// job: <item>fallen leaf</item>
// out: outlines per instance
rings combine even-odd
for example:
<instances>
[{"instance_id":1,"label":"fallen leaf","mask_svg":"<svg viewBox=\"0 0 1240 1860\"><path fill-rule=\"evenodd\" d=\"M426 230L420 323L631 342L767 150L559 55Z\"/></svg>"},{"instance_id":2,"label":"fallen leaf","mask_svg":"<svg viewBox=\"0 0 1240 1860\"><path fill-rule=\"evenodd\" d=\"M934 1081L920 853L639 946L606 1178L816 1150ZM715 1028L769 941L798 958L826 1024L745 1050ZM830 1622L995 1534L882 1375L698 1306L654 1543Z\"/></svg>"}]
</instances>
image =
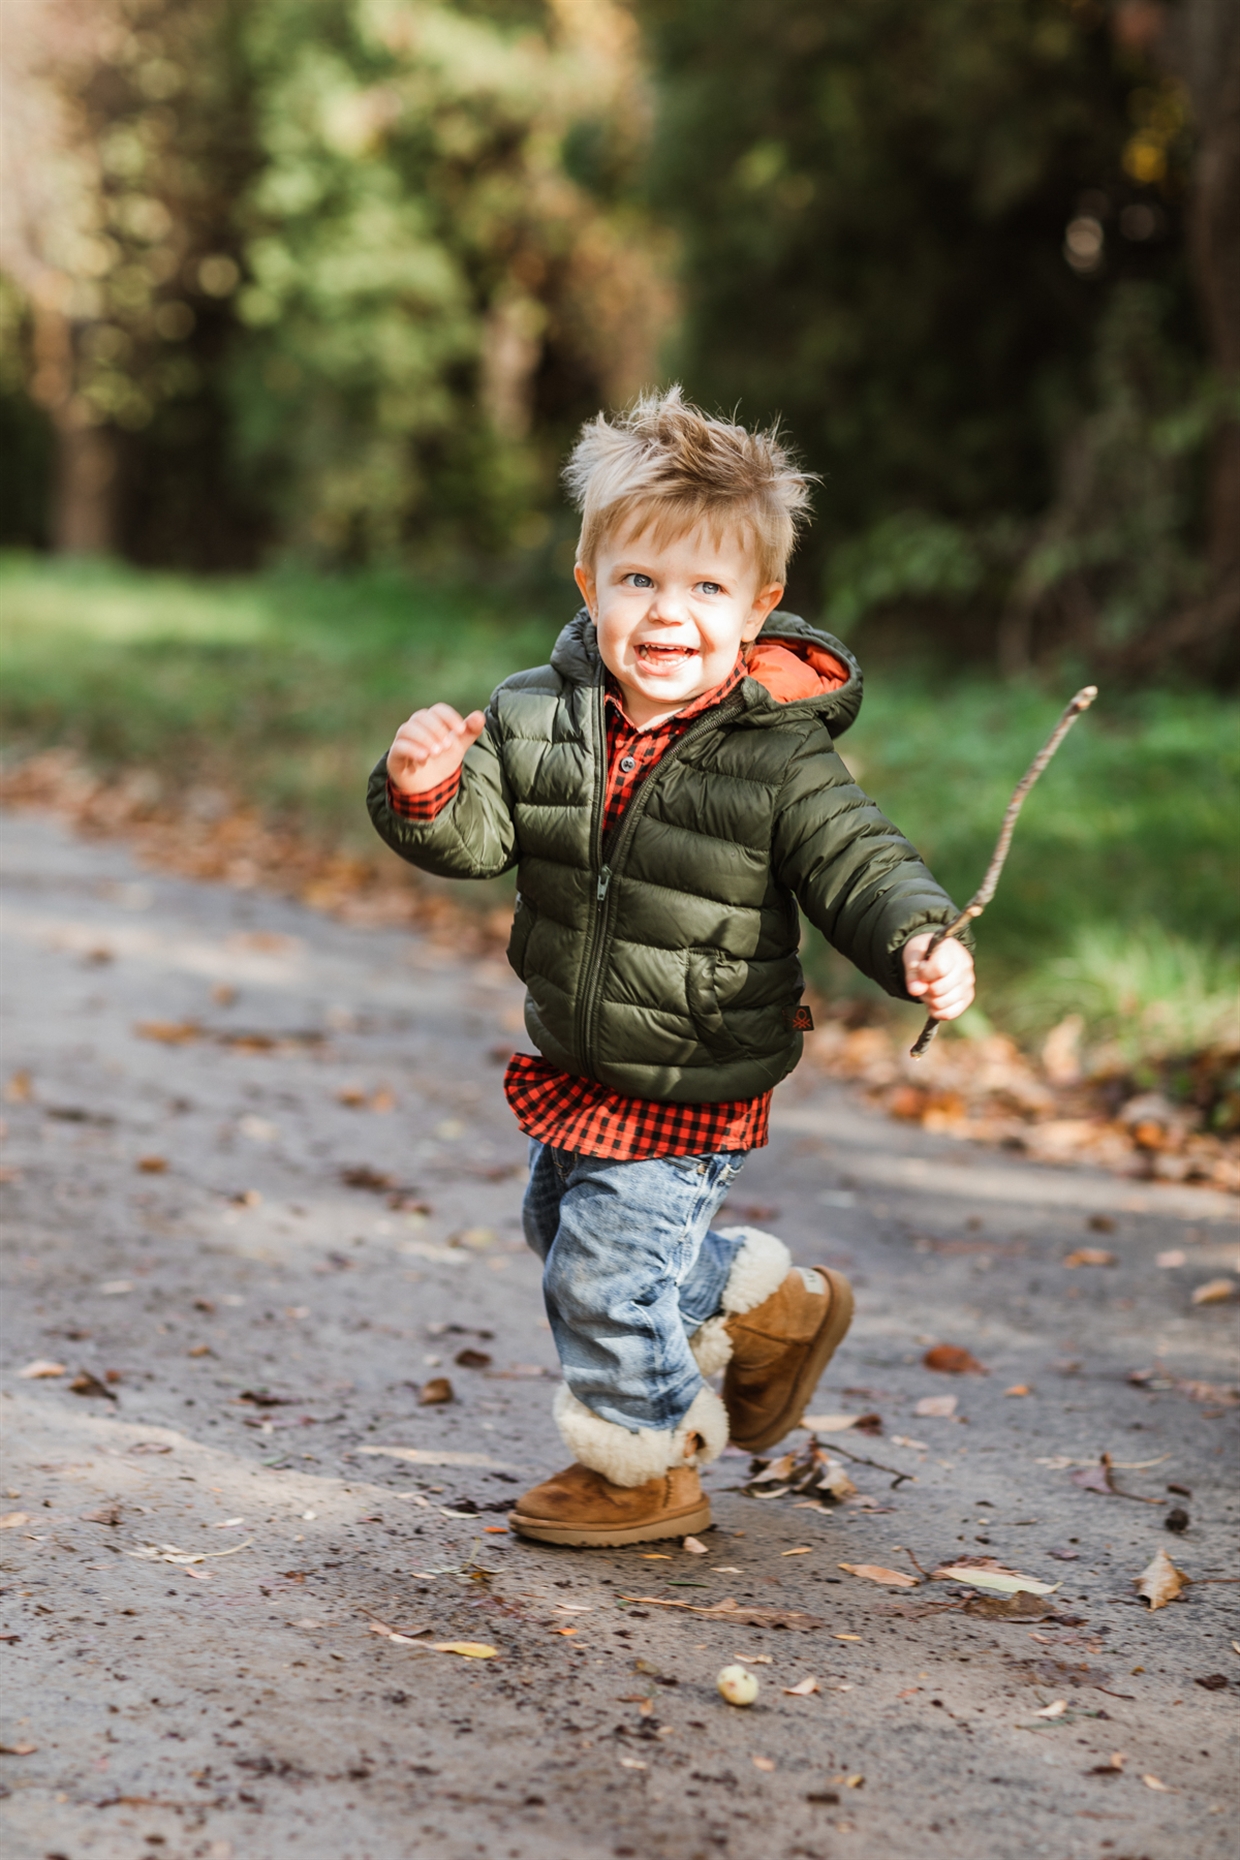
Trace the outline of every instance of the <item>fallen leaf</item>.
<instances>
[{"instance_id":1,"label":"fallen leaf","mask_svg":"<svg viewBox=\"0 0 1240 1860\"><path fill-rule=\"evenodd\" d=\"M866 1564L855 1565L841 1562L838 1567L858 1577L878 1584L903 1588L919 1587L919 1579L904 1572L892 1570L881 1566Z\"/></svg>"},{"instance_id":2,"label":"fallen leaf","mask_svg":"<svg viewBox=\"0 0 1240 1860\"><path fill-rule=\"evenodd\" d=\"M110 1297L128 1295L133 1289L132 1281L121 1279L104 1282L99 1288L101 1295Z\"/></svg>"},{"instance_id":3,"label":"fallen leaf","mask_svg":"<svg viewBox=\"0 0 1240 1860\"><path fill-rule=\"evenodd\" d=\"M860 1635L850 1633L840 1632L833 1635L832 1637L840 1641L853 1642L860 1642L862 1638Z\"/></svg>"},{"instance_id":4,"label":"fallen leaf","mask_svg":"<svg viewBox=\"0 0 1240 1860\"><path fill-rule=\"evenodd\" d=\"M919 1417L930 1418L948 1418L955 1414L958 1404L958 1398L950 1395L924 1397L918 1400L914 1408L914 1414Z\"/></svg>"},{"instance_id":5,"label":"fallen leaf","mask_svg":"<svg viewBox=\"0 0 1240 1860\"><path fill-rule=\"evenodd\" d=\"M1117 1264L1117 1255L1106 1249L1086 1247L1076 1249L1064 1258L1062 1263L1065 1268L1074 1269L1085 1267L1109 1267Z\"/></svg>"},{"instance_id":6,"label":"fallen leaf","mask_svg":"<svg viewBox=\"0 0 1240 1860\"><path fill-rule=\"evenodd\" d=\"M1183 1507L1173 1507L1166 1515L1163 1520L1164 1528L1176 1534L1180 1534L1187 1530L1191 1522L1190 1515Z\"/></svg>"},{"instance_id":7,"label":"fallen leaf","mask_svg":"<svg viewBox=\"0 0 1240 1860\"><path fill-rule=\"evenodd\" d=\"M484 1534L508 1534L508 1526L491 1525L484 1527Z\"/></svg>"},{"instance_id":8,"label":"fallen leaf","mask_svg":"<svg viewBox=\"0 0 1240 1860\"><path fill-rule=\"evenodd\" d=\"M857 1773L844 1778L844 1787L851 1790L859 1788L863 1786L865 1781L864 1775Z\"/></svg>"},{"instance_id":9,"label":"fallen leaf","mask_svg":"<svg viewBox=\"0 0 1240 1860\"><path fill-rule=\"evenodd\" d=\"M166 1158L156 1155L147 1155L139 1158L135 1165L138 1172L148 1174L158 1174L166 1172L169 1166Z\"/></svg>"},{"instance_id":10,"label":"fallen leaf","mask_svg":"<svg viewBox=\"0 0 1240 1860\"><path fill-rule=\"evenodd\" d=\"M948 1344L940 1344L929 1349L922 1358L922 1365L931 1371L950 1374L989 1374L988 1370L965 1348Z\"/></svg>"},{"instance_id":11,"label":"fallen leaf","mask_svg":"<svg viewBox=\"0 0 1240 1860\"><path fill-rule=\"evenodd\" d=\"M1127 1760L1127 1753L1117 1751L1113 1752L1108 1762L1104 1765L1096 1766L1087 1773L1098 1775L1113 1775L1122 1773Z\"/></svg>"},{"instance_id":12,"label":"fallen leaf","mask_svg":"<svg viewBox=\"0 0 1240 1860\"><path fill-rule=\"evenodd\" d=\"M122 1516L121 1506L115 1503L110 1505L104 1505L93 1511L80 1515L82 1521L96 1523L114 1527L120 1524Z\"/></svg>"},{"instance_id":13,"label":"fallen leaf","mask_svg":"<svg viewBox=\"0 0 1240 1860\"><path fill-rule=\"evenodd\" d=\"M1043 1620L1053 1616L1053 1609L1044 1597L1021 1588L1010 1595L980 1595L970 1598L965 1604L964 1613L974 1617L996 1620L1009 1619L1021 1621Z\"/></svg>"},{"instance_id":14,"label":"fallen leaf","mask_svg":"<svg viewBox=\"0 0 1240 1860\"><path fill-rule=\"evenodd\" d=\"M1036 1596L1053 1594L1061 1585L1048 1585L1014 1571L1009 1571L990 1558L977 1559L963 1558L953 1564L936 1568L930 1579L954 1581L1007 1595L1022 1592Z\"/></svg>"},{"instance_id":15,"label":"fallen leaf","mask_svg":"<svg viewBox=\"0 0 1240 1860\"><path fill-rule=\"evenodd\" d=\"M621 1757L619 1760L620 1766L628 1769L641 1771L647 1769L647 1764L643 1761L627 1757Z\"/></svg>"},{"instance_id":16,"label":"fallen leaf","mask_svg":"<svg viewBox=\"0 0 1240 1860\"><path fill-rule=\"evenodd\" d=\"M1187 1254L1179 1248L1162 1251L1156 1255L1156 1265L1162 1269L1174 1269L1182 1266L1187 1263Z\"/></svg>"},{"instance_id":17,"label":"fallen leaf","mask_svg":"<svg viewBox=\"0 0 1240 1860\"><path fill-rule=\"evenodd\" d=\"M1016 1384L1008 1388L1004 1391L1004 1395L1008 1397L1022 1397L1031 1395L1033 1391L1029 1385L1023 1384Z\"/></svg>"},{"instance_id":18,"label":"fallen leaf","mask_svg":"<svg viewBox=\"0 0 1240 1860\"><path fill-rule=\"evenodd\" d=\"M0 1743L0 1755L23 1756L34 1754L39 1747L28 1741L16 1744Z\"/></svg>"},{"instance_id":19,"label":"fallen leaf","mask_svg":"<svg viewBox=\"0 0 1240 1860\"><path fill-rule=\"evenodd\" d=\"M22 1069L13 1073L5 1084L4 1097L10 1103L28 1102L33 1096L33 1086L31 1074L28 1070Z\"/></svg>"},{"instance_id":20,"label":"fallen leaf","mask_svg":"<svg viewBox=\"0 0 1240 1860\"><path fill-rule=\"evenodd\" d=\"M456 1641L441 1643L433 1643L433 1651L456 1654L463 1657L477 1659L487 1659L499 1656L499 1650L490 1644L471 1641Z\"/></svg>"},{"instance_id":21,"label":"fallen leaf","mask_svg":"<svg viewBox=\"0 0 1240 1860\"><path fill-rule=\"evenodd\" d=\"M210 1345L204 1343L200 1343L189 1348L186 1352L188 1358L204 1358L214 1355Z\"/></svg>"},{"instance_id":22,"label":"fallen leaf","mask_svg":"<svg viewBox=\"0 0 1240 1860\"><path fill-rule=\"evenodd\" d=\"M111 1388L88 1370L82 1370L68 1385L70 1391L78 1395L95 1397L102 1396L115 1403L119 1399Z\"/></svg>"},{"instance_id":23,"label":"fallen leaf","mask_svg":"<svg viewBox=\"0 0 1240 1860\"><path fill-rule=\"evenodd\" d=\"M467 1347L457 1352L453 1360L456 1365L463 1368L478 1370L488 1368L494 1359L486 1352Z\"/></svg>"},{"instance_id":24,"label":"fallen leaf","mask_svg":"<svg viewBox=\"0 0 1240 1860\"><path fill-rule=\"evenodd\" d=\"M1036 1717L1046 1719L1054 1719L1064 1714L1067 1709L1067 1701L1059 1698L1033 1714Z\"/></svg>"},{"instance_id":25,"label":"fallen leaf","mask_svg":"<svg viewBox=\"0 0 1240 1860\"><path fill-rule=\"evenodd\" d=\"M168 1045L181 1045L202 1037L202 1028L195 1022L146 1021L135 1024L134 1031L137 1037Z\"/></svg>"},{"instance_id":26,"label":"fallen leaf","mask_svg":"<svg viewBox=\"0 0 1240 1860\"><path fill-rule=\"evenodd\" d=\"M66 1373L66 1366L47 1359L36 1359L17 1372L20 1379L39 1379L60 1377Z\"/></svg>"},{"instance_id":27,"label":"fallen leaf","mask_svg":"<svg viewBox=\"0 0 1240 1860\"><path fill-rule=\"evenodd\" d=\"M805 1554L810 1554L812 1547L799 1547L786 1550L780 1553L782 1557L799 1556Z\"/></svg>"},{"instance_id":28,"label":"fallen leaf","mask_svg":"<svg viewBox=\"0 0 1240 1860\"><path fill-rule=\"evenodd\" d=\"M1236 1281L1229 1278L1219 1277L1200 1285L1193 1291L1191 1301L1194 1306L1225 1302L1234 1297L1238 1289Z\"/></svg>"},{"instance_id":29,"label":"fallen leaf","mask_svg":"<svg viewBox=\"0 0 1240 1860\"><path fill-rule=\"evenodd\" d=\"M1151 1774L1143 1774L1141 1779L1144 1785L1154 1791L1166 1793L1180 1793Z\"/></svg>"},{"instance_id":30,"label":"fallen leaf","mask_svg":"<svg viewBox=\"0 0 1240 1860\"><path fill-rule=\"evenodd\" d=\"M1195 1678L1194 1683L1206 1690L1213 1691L1226 1690L1230 1682L1225 1674L1211 1674Z\"/></svg>"},{"instance_id":31,"label":"fallen leaf","mask_svg":"<svg viewBox=\"0 0 1240 1860\"><path fill-rule=\"evenodd\" d=\"M752 1486L787 1479L796 1464L797 1455L791 1452L783 1455L751 1476L747 1483Z\"/></svg>"},{"instance_id":32,"label":"fallen leaf","mask_svg":"<svg viewBox=\"0 0 1240 1860\"><path fill-rule=\"evenodd\" d=\"M819 1681L814 1677L808 1676L793 1686L782 1688L786 1696L808 1696L820 1692Z\"/></svg>"},{"instance_id":33,"label":"fallen leaf","mask_svg":"<svg viewBox=\"0 0 1240 1860\"><path fill-rule=\"evenodd\" d=\"M0 1530L18 1528L31 1522L28 1513L17 1511L0 1516Z\"/></svg>"},{"instance_id":34,"label":"fallen leaf","mask_svg":"<svg viewBox=\"0 0 1240 1860\"><path fill-rule=\"evenodd\" d=\"M1164 1550L1160 1548L1147 1566L1133 1582L1134 1589L1148 1602L1151 1612L1158 1610L1177 1598L1191 1580L1177 1568Z\"/></svg>"},{"instance_id":35,"label":"fallen leaf","mask_svg":"<svg viewBox=\"0 0 1240 1860\"><path fill-rule=\"evenodd\" d=\"M852 1414L825 1414L804 1417L801 1423L802 1428L816 1432L828 1433L846 1431L854 1427L860 1417Z\"/></svg>"},{"instance_id":36,"label":"fallen leaf","mask_svg":"<svg viewBox=\"0 0 1240 1860\"><path fill-rule=\"evenodd\" d=\"M673 1560L669 1553L642 1553L641 1560Z\"/></svg>"},{"instance_id":37,"label":"fallen leaf","mask_svg":"<svg viewBox=\"0 0 1240 1860\"><path fill-rule=\"evenodd\" d=\"M891 1440L892 1444L903 1447L923 1451L929 1451L928 1444L903 1435L892 1435Z\"/></svg>"},{"instance_id":38,"label":"fallen leaf","mask_svg":"<svg viewBox=\"0 0 1240 1860\"><path fill-rule=\"evenodd\" d=\"M422 1386L418 1399L419 1405L442 1405L454 1401L454 1393L450 1380L446 1377L433 1377Z\"/></svg>"},{"instance_id":39,"label":"fallen leaf","mask_svg":"<svg viewBox=\"0 0 1240 1860\"><path fill-rule=\"evenodd\" d=\"M696 1537L688 1536L683 1541L682 1548L691 1554L699 1555L708 1554L707 1546L701 1543Z\"/></svg>"},{"instance_id":40,"label":"fallen leaf","mask_svg":"<svg viewBox=\"0 0 1240 1860\"><path fill-rule=\"evenodd\" d=\"M763 1757L755 1756L751 1759L754 1766L761 1771L768 1773L774 1772L776 1768L776 1764L774 1760Z\"/></svg>"}]
</instances>

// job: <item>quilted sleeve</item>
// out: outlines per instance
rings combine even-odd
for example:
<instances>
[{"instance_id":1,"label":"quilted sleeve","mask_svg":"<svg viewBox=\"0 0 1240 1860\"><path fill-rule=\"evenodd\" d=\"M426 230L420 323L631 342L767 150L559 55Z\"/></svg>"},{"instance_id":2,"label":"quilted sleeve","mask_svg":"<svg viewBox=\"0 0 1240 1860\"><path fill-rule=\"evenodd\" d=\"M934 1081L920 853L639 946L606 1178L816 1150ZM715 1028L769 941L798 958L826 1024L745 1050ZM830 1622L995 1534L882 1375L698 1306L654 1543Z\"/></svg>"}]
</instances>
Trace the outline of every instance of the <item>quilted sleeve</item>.
<instances>
[{"instance_id":1,"label":"quilted sleeve","mask_svg":"<svg viewBox=\"0 0 1240 1860\"><path fill-rule=\"evenodd\" d=\"M487 727L465 755L456 795L430 820L404 818L392 808L388 793L386 759L381 760L372 772L368 789L368 809L379 836L404 859L419 868L443 877L482 879L496 876L516 864L518 853L510 794L499 750L499 723L493 706L487 710Z\"/></svg>"}]
</instances>

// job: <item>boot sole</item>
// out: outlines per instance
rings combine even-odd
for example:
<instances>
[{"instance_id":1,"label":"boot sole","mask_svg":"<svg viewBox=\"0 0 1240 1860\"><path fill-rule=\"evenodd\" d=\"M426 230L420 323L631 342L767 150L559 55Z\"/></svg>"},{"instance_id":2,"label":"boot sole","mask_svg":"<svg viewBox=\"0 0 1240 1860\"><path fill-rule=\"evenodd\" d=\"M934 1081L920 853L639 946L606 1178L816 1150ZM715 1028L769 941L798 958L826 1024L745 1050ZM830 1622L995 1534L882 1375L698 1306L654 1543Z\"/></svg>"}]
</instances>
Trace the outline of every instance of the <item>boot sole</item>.
<instances>
[{"instance_id":1,"label":"boot sole","mask_svg":"<svg viewBox=\"0 0 1240 1860\"><path fill-rule=\"evenodd\" d=\"M800 1371L791 1388L788 1399L779 1414L760 1432L742 1437L732 1435L732 1444L750 1452L759 1452L781 1440L791 1429L799 1425L805 1408L825 1368L849 1329L854 1311L854 1299L851 1285L842 1275L824 1267L813 1268L831 1285L831 1299L825 1319L814 1339Z\"/></svg>"},{"instance_id":2,"label":"boot sole","mask_svg":"<svg viewBox=\"0 0 1240 1860\"><path fill-rule=\"evenodd\" d=\"M555 1521L524 1516L515 1510L509 1514L509 1525L522 1537L547 1543L583 1547L608 1547L689 1535L711 1528L712 1520L709 1502L705 1501L679 1513L669 1514L649 1523L618 1527L561 1524Z\"/></svg>"}]
</instances>

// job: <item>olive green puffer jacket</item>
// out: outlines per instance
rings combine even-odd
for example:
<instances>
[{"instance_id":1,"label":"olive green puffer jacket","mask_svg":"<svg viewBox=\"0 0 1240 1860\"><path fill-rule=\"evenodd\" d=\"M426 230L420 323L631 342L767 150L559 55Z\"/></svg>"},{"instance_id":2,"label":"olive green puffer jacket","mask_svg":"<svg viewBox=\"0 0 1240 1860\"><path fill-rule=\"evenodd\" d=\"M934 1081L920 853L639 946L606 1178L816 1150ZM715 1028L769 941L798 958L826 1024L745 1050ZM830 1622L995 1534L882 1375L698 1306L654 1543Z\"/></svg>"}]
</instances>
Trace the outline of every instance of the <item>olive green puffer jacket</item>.
<instances>
[{"instance_id":1,"label":"olive green puffer jacket","mask_svg":"<svg viewBox=\"0 0 1240 1860\"><path fill-rule=\"evenodd\" d=\"M603 668L585 611L563 630L548 665L515 674L495 690L484 731L466 755L458 794L431 823L403 819L388 805L383 761L370 777L369 808L378 833L403 859L439 875L483 880L517 865L519 889L508 960L527 986L526 1026L547 1061L624 1093L667 1102L708 1102L749 1098L775 1085L796 1066L802 1043L796 1010L803 989L797 905L835 947L892 994L906 998L899 950L915 932L954 917L955 908L912 849L854 782L832 745L858 714L862 673L844 646L790 614L776 613L765 623L762 640L825 647L840 663L848 682L816 697L780 703L753 677L693 723L662 757L603 844L601 823L606 763Z\"/></svg>"}]
</instances>

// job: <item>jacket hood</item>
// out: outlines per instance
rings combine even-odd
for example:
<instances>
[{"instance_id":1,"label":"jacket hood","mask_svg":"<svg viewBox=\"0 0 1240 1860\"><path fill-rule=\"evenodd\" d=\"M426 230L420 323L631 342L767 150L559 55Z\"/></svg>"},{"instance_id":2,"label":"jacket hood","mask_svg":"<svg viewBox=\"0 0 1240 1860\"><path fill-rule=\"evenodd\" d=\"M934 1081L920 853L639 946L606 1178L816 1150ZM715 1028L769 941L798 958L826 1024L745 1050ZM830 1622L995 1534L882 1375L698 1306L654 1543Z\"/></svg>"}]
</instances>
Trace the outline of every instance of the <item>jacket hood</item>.
<instances>
[{"instance_id":1,"label":"jacket hood","mask_svg":"<svg viewBox=\"0 0 1240 1860\"><path fill-rule=\"evenodd\" d=\"M755 728L777 725L790 716L819 716L835 738L848 729L855 720L862 702L863 682L860 666L848 648L835 637L790 613L778 611L769 616L754 644L754 673L743 680L740 691L744 704L743 722ZM604 669L598 651L594 626L584 606L562 631L551 654L551 667L568 681L584 685L601 683ZM776 695L786 689L798 693L793 696Z\"/></svg>"}]
</instances>

